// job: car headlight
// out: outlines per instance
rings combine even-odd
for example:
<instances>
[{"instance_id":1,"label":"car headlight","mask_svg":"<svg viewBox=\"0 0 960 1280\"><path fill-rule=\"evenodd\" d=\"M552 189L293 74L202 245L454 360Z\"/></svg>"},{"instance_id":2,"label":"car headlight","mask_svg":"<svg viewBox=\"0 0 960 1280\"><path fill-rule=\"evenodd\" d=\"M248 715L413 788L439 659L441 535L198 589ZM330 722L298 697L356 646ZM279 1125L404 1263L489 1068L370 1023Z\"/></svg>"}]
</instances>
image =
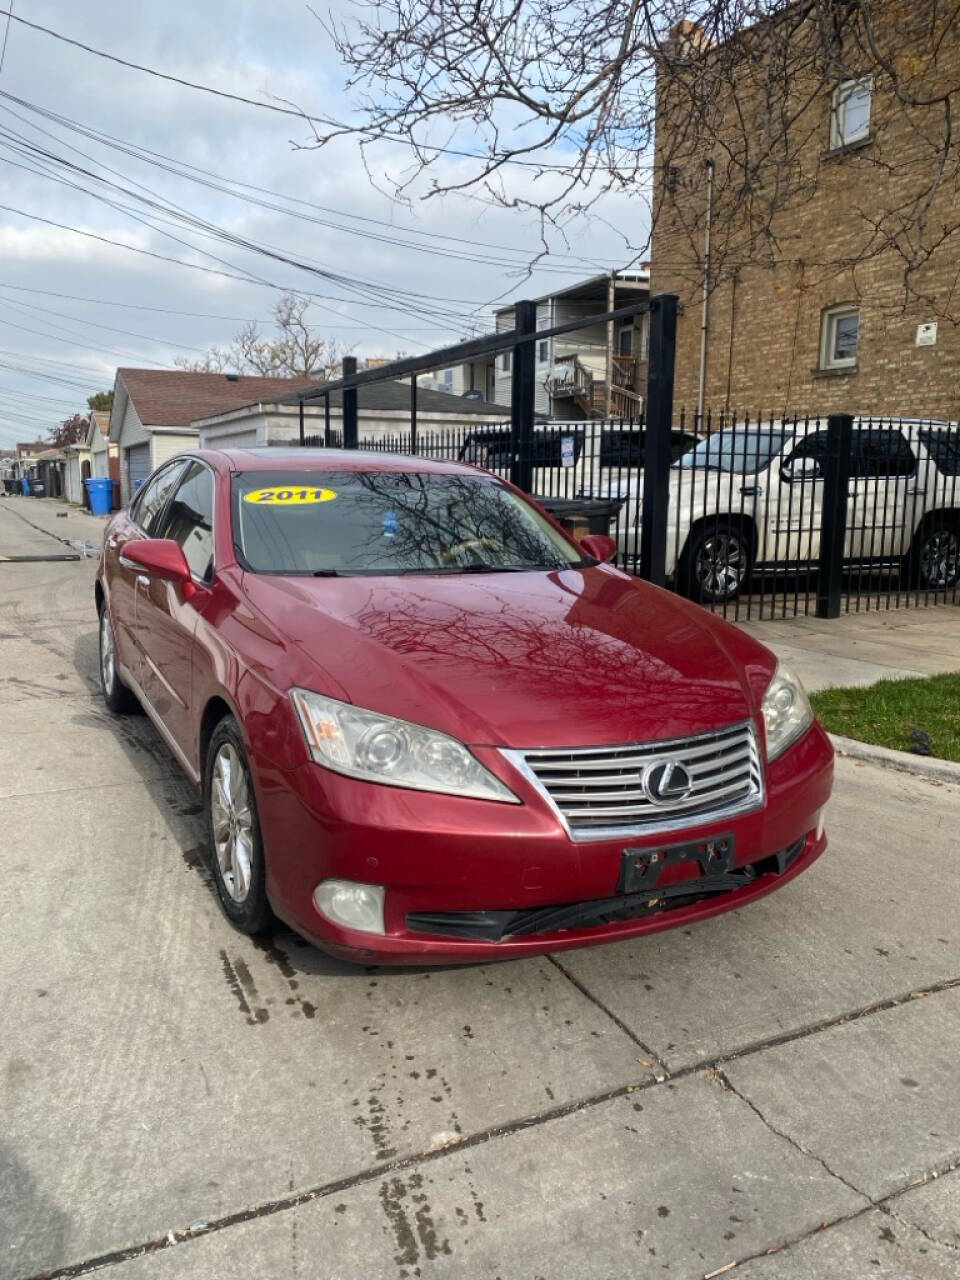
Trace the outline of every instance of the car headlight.
<instances>
[{"instance_id":1,"label":"car headlight","mask_svg":"<svg viewBox=\"0 0 960 1280\"><path fill-rule=\"evenodd\" d=\"M520 804L517 797L478 761L462 743L442 733L302 689L293 689L290 694L314 762L353 778L400 787Z\"/></svg>"},{"instance_id":2,"label":"car headlight","mask_svg":"<svg viewBox=\"0 0 960 1280\"><path fill-rule=\"evenodd\" d=\"M813 712L800 680L779 663L763 698L763 709L766 731L767 757L771 761L780 755L810 727L814 718Z\"/></svg>"}]
</instances>

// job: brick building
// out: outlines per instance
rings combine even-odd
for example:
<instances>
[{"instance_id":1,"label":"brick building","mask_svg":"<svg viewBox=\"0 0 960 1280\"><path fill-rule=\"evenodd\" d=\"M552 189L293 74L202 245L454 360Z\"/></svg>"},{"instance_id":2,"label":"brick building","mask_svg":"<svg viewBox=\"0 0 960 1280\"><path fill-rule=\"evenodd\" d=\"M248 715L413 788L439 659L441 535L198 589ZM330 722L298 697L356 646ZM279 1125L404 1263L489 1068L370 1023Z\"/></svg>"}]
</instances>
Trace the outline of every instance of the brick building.
<instances>
[{"instance_id":1,"label":"brick building","mask_svg":"<svg viewBox=\"0 0 960 1280\"><path fill-rule=\"evenodd\" d=\"M680 297L675 384L676 406L743 412L850 412L959 419L960 409L960 234L937 244L944 227L960 223L956 141L946 154L945 112L907 108L877 58L871 61L855 31L839 42L838 75L797 55L795 78L770 102L770 49L750 48L750 31L741 36L739 50L709 44L698 28L682 23L675 33L673 75L658 84L655 195L651 293L674 292ZM874 31L884 57L911 59L914 97L960 82L960 33L952 22L931 58L929 31L909 30L908 10L884 0L873 9ZM712 63L723 61L711 107L714 125L701 131L712 143L703 145L677 105L687 64L690 85L711 83ZM923 222L897 230L897 208L915 212L942 165L943 180L930 198ZM746 157L753 132L768 159L749 173ZM791 121L778 139L768 121L772 114ZM766 201L766 222L749 214ZM950 91L954 119L960 108L960 94Z\"/></svg>"}]
</instances>

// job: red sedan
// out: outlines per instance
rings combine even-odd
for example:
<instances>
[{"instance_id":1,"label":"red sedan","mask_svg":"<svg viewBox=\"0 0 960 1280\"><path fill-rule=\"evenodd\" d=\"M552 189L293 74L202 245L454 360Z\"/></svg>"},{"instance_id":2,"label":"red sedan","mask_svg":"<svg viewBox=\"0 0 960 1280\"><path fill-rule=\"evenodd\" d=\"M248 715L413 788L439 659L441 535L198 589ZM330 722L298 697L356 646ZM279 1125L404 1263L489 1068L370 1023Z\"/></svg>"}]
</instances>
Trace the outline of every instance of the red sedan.
<instances>
[{"instance_id":1,"label":"red sedan","mask_svg":"<svg viewBox=\"0 0 960 1280\"><path fill-rule=\"evenodd\" d=\"M364 962L484 961L621 939L689 923L760 898L806 869L825 849L823 814L832 786L832 750L797 680L762 645L693 604L632 578L606 563L614 543L599 534L577 543L513 487L467 465L340 451L268 450L193 453L167 462L109 524L96 584L103 697L117 714L140 703L203 796L218 898L232 924L250 934L268 926L274 914L323 949Z\"/></svg>"}]
</instances>

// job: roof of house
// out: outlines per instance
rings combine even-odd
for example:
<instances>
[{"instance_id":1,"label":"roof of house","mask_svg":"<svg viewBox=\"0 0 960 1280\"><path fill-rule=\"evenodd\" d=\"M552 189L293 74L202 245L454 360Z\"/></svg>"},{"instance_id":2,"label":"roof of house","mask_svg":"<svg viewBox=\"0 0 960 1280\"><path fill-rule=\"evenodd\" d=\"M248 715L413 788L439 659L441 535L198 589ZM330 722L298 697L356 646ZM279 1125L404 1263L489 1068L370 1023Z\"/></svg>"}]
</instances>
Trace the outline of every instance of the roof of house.
<instances>
[{"instance_id":1,"label":"roof of house","mask_svg":"<svg viewBox=\"0 0 960 1280\"><path fill-rule=\"evenodd\" d=\"M473 415L510 414L510 408L481 400L473 399L450 393L418 387L417 396L417 412L446 413L458 416ZM360 385L357 389L358 410L379 411L397 411L410 412L411 390L409 383L393 380ZM332 391L330 395L331 407L342 408L342 391ZM307 402L312 405L322 407L325 400L322 396Z\"/></svg>"},{"instance_id":2,"label":"roof of house","mask_svg":"<svg viewBox=\"0 0 960 1280\"><path fill-rule=\"evenodd\" d=\"M510 416L510 408L484 401L418 387L417 396L417 413L445 414L460 420L466 417ZM358 412L398 411L409 414L411 392L410 383L393 380L364 384L357 388ZM331 409L342 411L342 390L334 390L329 393ZM198 415L197 422L231 412L235 408L248 407L244 404L216 410L206 415ZM310 398L307 404L312 410L323 410L324 396ZM275 395L272 399L262 396L256 403L276 403L281 397ZM297 406L290 403L289 407L293 412ZM290 394L288 387L283 394ZM314 383L312 387L323 387Z\"/></svg>"},{"instance_id":3,"label":"roof of house","mask_svg":"<svg viewBox=\"0 0 960 1280\"><path fill-rule=\"evenodd\" d=\"M196 372L180 370L153 370L119 367L117 374L134 406L141 423L147 427L190 427L192 422L253 403L275 400L300 388L317 386L317 380L309 378L282 378Z\"/></svg>"},{"instance_id":4,"label":"roof of house","mask_svg":"<svg viewBox=\"0 0 960 1280\"><path fill-rule=\"evenodd\" d=\"M608 273L583 279L572 284L557 288L546 294L541 295L532 300L538 303L561 297L583 301L594 301L606 303L610 277ZM619 294L649 292L650 278L650 271L648 267L626 269L616 274L615 289ZM510 303L496 309L495 315L500 316L514 309L515 303Z\"/></svg>"}]
</instances>

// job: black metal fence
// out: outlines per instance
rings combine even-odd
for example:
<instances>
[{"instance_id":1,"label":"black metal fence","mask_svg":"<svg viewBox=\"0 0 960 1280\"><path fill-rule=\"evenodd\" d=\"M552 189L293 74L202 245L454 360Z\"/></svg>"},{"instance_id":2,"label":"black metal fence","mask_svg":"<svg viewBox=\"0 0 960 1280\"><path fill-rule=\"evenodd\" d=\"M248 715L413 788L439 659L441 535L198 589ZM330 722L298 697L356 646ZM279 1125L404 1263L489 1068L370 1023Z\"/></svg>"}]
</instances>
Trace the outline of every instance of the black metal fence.
<instances>
[{"instance_id":1,"label":"black metal fence","mask_svg":"<svg viewBox=\"0 0 960 1280\"><path fill-rule=\"evenodd\" d=\"M576 533L605 532L614 537L619 567L690 597L734 620L774 618L814 613L827 619L844 611L960 602L960 429L957 425L906 418L872 419L842 415L688 415L673 406L676 299L666 295L618 311L538 332L533 303L517 303L517 329L358 375L354 361L344 361L344 380L305 394L328 401L324 435L309 437L301 430L302 443L339 445L474 463L518 484ZM650 313L649 369L644 412L633 418L538 421L534 412L534 341L640 311ZM509 423L481 422L438 430L417 426L416 373L482 352L512 351L512 403ZM397 375L411 377L410 429L376 439L358 430L356 387ZM342 434L330 428L329 393L343 389Z\"/></svg>"}]
</instances>

